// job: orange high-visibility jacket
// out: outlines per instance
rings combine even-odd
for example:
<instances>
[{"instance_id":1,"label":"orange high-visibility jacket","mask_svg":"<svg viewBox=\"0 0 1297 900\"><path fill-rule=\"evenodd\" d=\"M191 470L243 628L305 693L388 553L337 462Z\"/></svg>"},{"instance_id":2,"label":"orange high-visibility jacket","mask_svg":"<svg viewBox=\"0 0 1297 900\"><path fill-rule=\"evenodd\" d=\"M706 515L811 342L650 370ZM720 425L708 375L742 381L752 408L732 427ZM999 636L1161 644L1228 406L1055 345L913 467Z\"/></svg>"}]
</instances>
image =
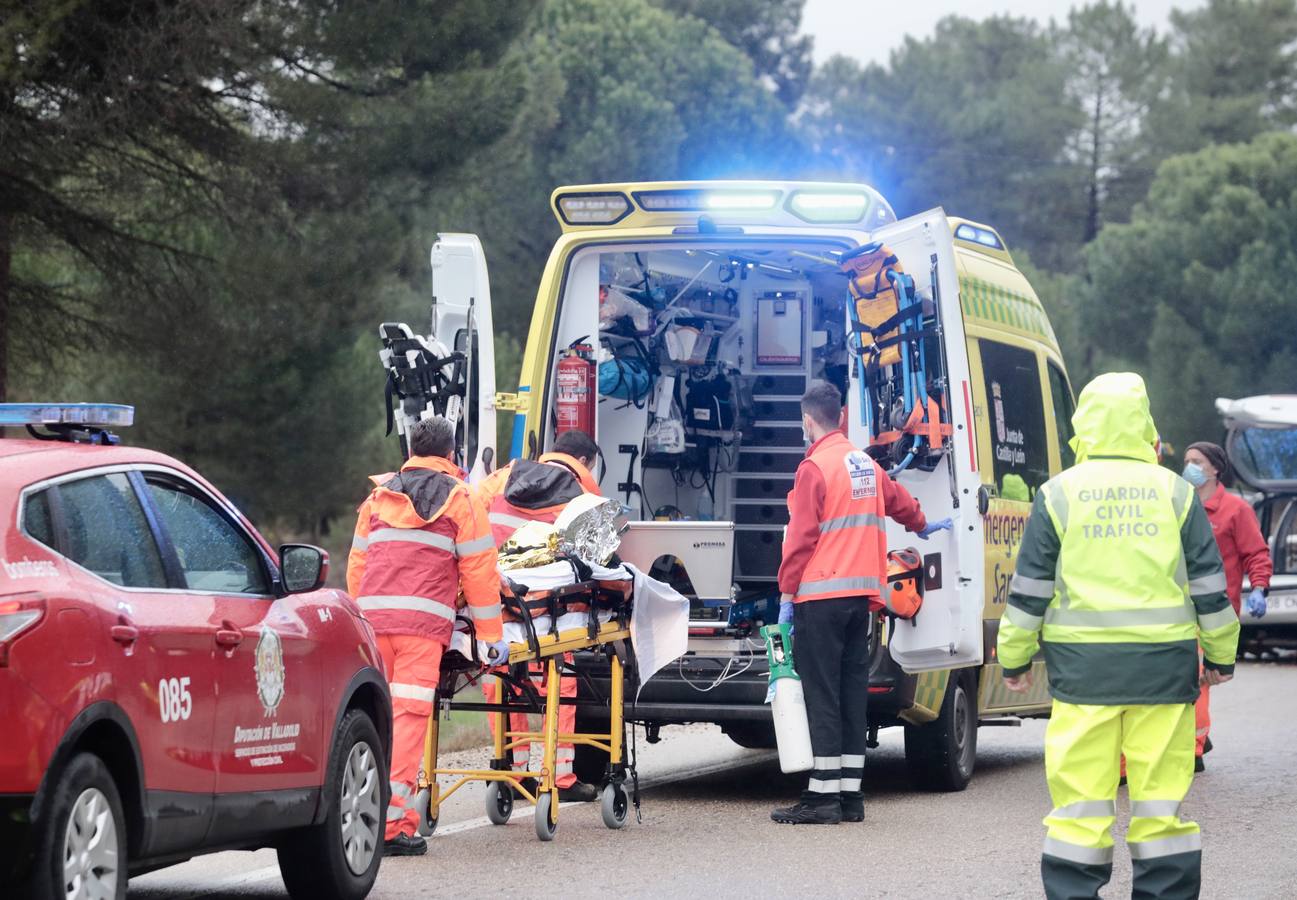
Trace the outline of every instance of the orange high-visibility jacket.
<instances>
[{"instance_id":1,"label":"orange high-visibility jacket","mask_svg":"<svg viewBox=\"0 0 1297 900\"><path fill-rule=\"evenodd\" d=\"M788 496L790 516L778 578L779 591L793 595L796 602L843 597L868 597L872 608L881 608L880 592L886 577L886 541L883 518L886 514L915 532L927 524L916 501L838 430L813 443L798 469L793 489Z\"/></svg>"},{"instance_id":2,"label":"orange high-visibility jacket","mask_svg":"<svg viewBox=\"0 0 1297 900\"><path fill-rule=\"evenodd\" d=\"M538 461L516 460L483 481L474 493L479 502L487 511L491 532L498 546L502 546L517 528L534 521L553 523L569 501L584 493L600 495L598 484L588 469L572 456L561 453L546 453Z\"/></svg>"},{"instance_id":3,"label":"orange high-visibility jacket","mask_svg":"<svg viewBox=\"0 0 1297 900\"><path fill-rule=\"evenodd\" d=\"M473 502L456 466L446 458L413 457L392 477L375 476L376 487L360 507L348 569L348 587L378 634L421 636L447 645L453 630L458 595L461 591L475 624L477 638L488 642L501 640L502 628L496 548L481 508Z\"/></svg>"}]
</instances>

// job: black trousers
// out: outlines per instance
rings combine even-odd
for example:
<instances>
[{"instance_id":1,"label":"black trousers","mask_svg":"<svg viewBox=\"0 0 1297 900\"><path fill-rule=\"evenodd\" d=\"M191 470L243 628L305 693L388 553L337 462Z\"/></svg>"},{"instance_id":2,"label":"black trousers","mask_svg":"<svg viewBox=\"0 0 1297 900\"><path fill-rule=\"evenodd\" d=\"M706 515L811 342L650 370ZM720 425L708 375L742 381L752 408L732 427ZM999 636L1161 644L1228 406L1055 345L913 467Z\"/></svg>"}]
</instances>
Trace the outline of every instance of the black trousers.
<instances>
[{"instance_id":1,"label":"black trousers","mask_svg":"<svg viewBox=\"0 0 1297 900\"><path fill-rule=\"evenodd\" d=\"M815 760L804 799L810 802L827 802L841 794L860 795L868 730L867 709L870 662L870 615L868 601L861 596L799 602L794 607L793 661L803 684L813 753Z\"/></svg>"}]
</instances>

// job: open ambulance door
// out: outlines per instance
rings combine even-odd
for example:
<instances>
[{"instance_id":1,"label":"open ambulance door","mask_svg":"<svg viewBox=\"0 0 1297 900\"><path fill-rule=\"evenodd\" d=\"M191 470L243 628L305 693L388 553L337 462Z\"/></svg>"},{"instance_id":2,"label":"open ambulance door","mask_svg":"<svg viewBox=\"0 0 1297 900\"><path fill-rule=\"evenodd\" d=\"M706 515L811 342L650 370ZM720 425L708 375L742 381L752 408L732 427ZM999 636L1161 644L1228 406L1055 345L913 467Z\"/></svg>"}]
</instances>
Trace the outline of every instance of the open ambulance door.
<instances>
[{"instance_id":1,"label":"open ambulance door","mask_svg":"<svg viewBox=\"0 0 1297 900\"><path fill-rule=\"evenodd\" d=\"M979 484L967 346L964 332L953 238L944 211L935 209L882 227L870 233L871 240L887 245L896 254L905 273L913 277L918 298L932 301L931 312L925 316L924 331L935 328L939 359L926 359L926 389L941 397L941 421L949 427L940 456L929 455L927 464L901 469L894 478L919 501L929 522L950 516L952 531L937 531L926 542L889 518L886 523L889 549L914 548L924 560L924 591L921 609L912 620L897 620L887 642L892 658L908 673L982 664L983 658L984 565L982 551L982 525L977 502ZM848 404L850 437L857 446L867 447L873 440L866 413L863 357L859 356L851 364Z\"/></svg>"},{"instance_id":2,"label":"open ambulance door","mask_svg":"<svg viewBox=\"0 0 1297 900\"><path fill-rule=\"evenodd\" d=\"M457 460L469 474L469 480L475 482L493 470L496 464L496 426L493 327L488 274L483 248L476 234L439 234L431 249L432 295L431 338L451 351L464 354L463 400L458 409L456 437Z\"/></svg>"}]
</instances>

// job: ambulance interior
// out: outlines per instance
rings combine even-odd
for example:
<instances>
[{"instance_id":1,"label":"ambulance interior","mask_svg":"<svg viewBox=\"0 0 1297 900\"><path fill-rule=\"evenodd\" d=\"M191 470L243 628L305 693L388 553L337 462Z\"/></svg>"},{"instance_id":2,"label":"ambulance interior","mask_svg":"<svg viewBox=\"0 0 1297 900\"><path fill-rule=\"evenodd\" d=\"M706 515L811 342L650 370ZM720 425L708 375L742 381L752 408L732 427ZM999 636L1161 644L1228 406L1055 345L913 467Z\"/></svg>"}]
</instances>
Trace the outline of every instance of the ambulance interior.
<instances>
[{"instance_id":1,"label":"ambulance interior","mask_svg":"<svg viewBox=\"0 0 1297 900\"><path fill-rule=\"evenodd\" d=\"M799 401L811 379L829 380L847 397L853 436L867 450L918 497L930 519L948 515L955 500L954 469L944 464L950 431L944 359L933 296L936 256L897 253L913 279L911 328L924 335L876 358L871 392L860 389L867 371L858 348L874 339L857 333L850 322L855 306L840 259L852 251L851 244L786 240L590 247L572 259L561 300L554 352L557 361L571 344L587 344L597 364L599 390L595 436L603 455L598 475L604 495L624 502L633 523L622 547L649 546L655 574L691 597L693 633L747 634L777 611L776 578L794 473L806 450ZM915 405L933 414L928 441L903 431L916 421ZM916 543L897 527L897 547ZM921 371L909 365L922 357L928 361ZM639 525L656 520L669 526Z\"/></svg>"}]
</instances>

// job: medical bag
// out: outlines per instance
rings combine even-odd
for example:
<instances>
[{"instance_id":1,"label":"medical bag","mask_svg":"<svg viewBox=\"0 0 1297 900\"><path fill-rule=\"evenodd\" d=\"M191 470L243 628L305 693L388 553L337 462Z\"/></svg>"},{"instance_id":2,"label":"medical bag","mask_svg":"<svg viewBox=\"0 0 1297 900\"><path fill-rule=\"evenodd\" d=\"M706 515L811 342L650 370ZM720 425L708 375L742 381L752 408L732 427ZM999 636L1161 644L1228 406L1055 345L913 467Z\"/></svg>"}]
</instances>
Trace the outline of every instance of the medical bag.
<instances>
[{"instance_id":1,"label":"medical bag","mask_svg":"<svg viewBox=\"0 0 1297 900\"><path fill-rule=\"evenodd\" d=\"M896 318L901 305L896 286L889 274L901 275L903 271L896 255L885 245L875 243L862 246L844 254L840 262L843 272L849 276L848 287L856 305L857 321L872 330L884 326L884 331L866 331L859 333L864 352L869 353L874 344L894 335L897 328ZM901 350L899 345L893 344L880 350L877 362L882 367L900 362Z\"/></svg>"}]
</instances>

